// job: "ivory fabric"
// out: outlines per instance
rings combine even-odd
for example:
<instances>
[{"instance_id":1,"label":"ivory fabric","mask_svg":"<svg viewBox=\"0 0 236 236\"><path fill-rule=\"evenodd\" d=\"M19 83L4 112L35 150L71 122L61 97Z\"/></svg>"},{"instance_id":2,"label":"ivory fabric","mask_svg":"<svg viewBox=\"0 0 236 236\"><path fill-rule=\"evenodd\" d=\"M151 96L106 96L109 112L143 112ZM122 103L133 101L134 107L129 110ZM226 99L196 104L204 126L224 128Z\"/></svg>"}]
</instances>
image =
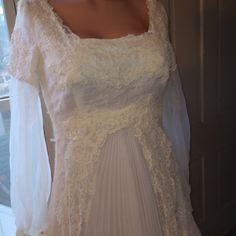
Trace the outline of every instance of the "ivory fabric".
<instances>
[{"instance_id":1,"label":"ivory fabric","mask_svg":"<svg viewBox=\"0 0 236 236\"><path fill-rule=\"evenodd\" d=\"M19 235L78 236L185 236L198 236L200 232L193 218L190 197L190 187L188 181L188 171L190 131L187 110L172 46L169 40L167 30L167 15L162 4L155 0L146 0L149 13L149 30L141 35L130 34L122 37L111 39L81 38L70 30L62 21L47 0L20 0L17 6L18 12L14 29L11 38L11 52L8 70L12 76L11 87L11 105L12 113L10 143L11 199ZM41 103L39 96L40 89L52 121L56 143L55 168L52 180L44 136Z\"/></svg>"}]
</instances>

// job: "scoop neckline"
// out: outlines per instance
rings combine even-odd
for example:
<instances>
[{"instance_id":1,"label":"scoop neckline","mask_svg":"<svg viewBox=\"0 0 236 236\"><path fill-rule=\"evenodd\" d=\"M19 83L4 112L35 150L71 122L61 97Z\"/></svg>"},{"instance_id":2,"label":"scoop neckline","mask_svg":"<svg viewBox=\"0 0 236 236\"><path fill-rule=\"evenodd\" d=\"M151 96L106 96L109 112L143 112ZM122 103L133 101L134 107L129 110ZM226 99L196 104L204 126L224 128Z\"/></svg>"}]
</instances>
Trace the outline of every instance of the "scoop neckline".
<instances>
[{"instance_id":1,"label":"scoop neckline","mask_svg":"<svg viewBox=\"0 0 236 236\"><path fill-rule=\"evenodd\" d=\"M98 41L105 42L111 42L123 40L127 39L135 39L142 38L147 35L151 33L152 33L152 24L151 5L151 0L145 0L146 5L147 9L148 17L148 30L140 34L136 34L138 35L132 33L122 36L114 38L96 38L92 37L88 38L83 38L81 37L77 34L73 32L71 28L63 23L63 20L61 16L56 12L54 7L50 4L48 0L43 0L43 1L48 9L56 25L62 33L66 36L75 40L76 41L84 42L89 41L95 41L100 42Z\"/></svg>"}]
</instances>

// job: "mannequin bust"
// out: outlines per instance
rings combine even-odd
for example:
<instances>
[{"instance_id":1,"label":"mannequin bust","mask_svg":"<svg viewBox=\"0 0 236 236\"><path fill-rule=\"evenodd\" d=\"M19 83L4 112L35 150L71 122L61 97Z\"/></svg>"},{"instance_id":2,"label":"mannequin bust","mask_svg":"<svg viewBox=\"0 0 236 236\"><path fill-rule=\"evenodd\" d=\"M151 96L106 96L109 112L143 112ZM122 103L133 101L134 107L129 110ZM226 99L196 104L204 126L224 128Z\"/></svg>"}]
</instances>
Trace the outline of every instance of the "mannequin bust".
<instances>
[{"instance_id":1,"label":"mannequin bust","mask_svg":"<svg viewBox=\"0 0 236 236\"><path fill-rule=\"evenodd\" d=\"M149 19L147 4L146 0L48 0L49 4L53 7L55 11L63 20L64 24L70 28L72 32L76 34L81 38L116 38L124 36L129 34L133 34L137 35L148 31Z\"/></svg>"}]
</instances>

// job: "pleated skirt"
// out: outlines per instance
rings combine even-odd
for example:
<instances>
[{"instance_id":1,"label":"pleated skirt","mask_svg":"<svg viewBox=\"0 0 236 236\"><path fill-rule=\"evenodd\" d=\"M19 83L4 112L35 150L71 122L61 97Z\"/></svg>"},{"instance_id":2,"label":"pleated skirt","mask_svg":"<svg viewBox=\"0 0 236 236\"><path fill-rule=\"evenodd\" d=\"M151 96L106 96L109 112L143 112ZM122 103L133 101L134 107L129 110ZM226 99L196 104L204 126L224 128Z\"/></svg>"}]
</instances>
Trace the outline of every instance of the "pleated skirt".
<instances>
[{"instance_id":1,"label":"pleated skirt","mask_svg":"<svg viewBox=\"0 0 236 236\"><path fill-rule=\"evenodd\" d=\"M151 178L147 164L144 158L141 146L137 139L132 134L128 129L124 128L110 135L109 135L101 151L100 162L96 174L96 191L92 201L92 206L89 219L83 231L83 236L161 236L160 216L158 209L154 191L151 182Z\"/></svg>"}]
</instances>

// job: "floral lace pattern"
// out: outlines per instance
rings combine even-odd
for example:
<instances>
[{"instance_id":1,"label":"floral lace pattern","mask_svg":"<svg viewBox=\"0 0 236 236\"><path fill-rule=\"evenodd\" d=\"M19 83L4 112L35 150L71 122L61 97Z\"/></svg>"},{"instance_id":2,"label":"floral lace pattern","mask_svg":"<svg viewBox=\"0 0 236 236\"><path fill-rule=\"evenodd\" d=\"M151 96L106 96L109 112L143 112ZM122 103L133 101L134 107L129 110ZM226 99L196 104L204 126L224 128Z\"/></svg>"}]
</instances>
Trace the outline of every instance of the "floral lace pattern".
<instances>
[{"instance_id":1,"label":"floral lace pattern","mask_svg":"<svg viewBox=\"0 0 236 236\"><path fill-rule=\"evenodd\" d=\"M56 169L56 173L64 184L57 193L53 192L56 197L51 203L50 214L54 216L61 236L75 236L82 235L83 225L87 222L91 207L91 200L96 188L94 177L96 166L99 161L100 151L109 135L125 127L129 129L138 139L143 148L144 157L147 162L161 215L161 224L163 235L168 236L178 235L185 236L194 236L200 235L191 214L192 209L189 197L189 186L184 186L179 179L178 168L173 157L171 144L164 131L161 124L162 110L162 96L171 71L176 70L176 64L173 49L168 39L167 26L167 16L163 6L159 1L147 0L150 17L150 28L148 32L137 36L131 35L111 40L95 39L81 40L67 28L68 34L60 17L56 15L52 8L46 0L39 1L35 0L28 1L24 0L19 3L31 16L30 20L34 30L34 41L28 50L21 54L29 63L33 56L37 58L30 68L22 66L19 78L25 79L37 87L39 83L55 130L56 148L60 148L61 143L65 144L65 148L62 153L57 152L56 160L61 155L61 167ZM25 37L21 32L17 32L12 36L12 41L21 41ZM37 67L40 73L40 77L34 77L24 76ZM48 235L52 236L50 226L55 223L50 223ZM10 70L16 74L17 67ZM19 47L14 49L17 55ZM13 58L17 64L19 58Z\"/></svg>"},{"instance_id":2,"label":"floral lace pattern","mask_svg":"<svg viewBox=\"0 0 236 236\"><path fill-rule=\"evenodd\" d=\"M161 116L161 105L156 109L158 101L153 98L152 94L148 94L145 98L141 97L140 100L132 104L121 109L111 110L80 111L65 122L61 124L56 132L56 140L65 139L69 142L65 155L66 177L66 188L64 192L64 201L69 201L68 215L70 216L71 232L80 232L83 228L83 224L87 222L89 216L91 205L91 200L96 188L94 176L96 165L99 161L100 152L108 135L113 133L122 128L128 127L134 131L134 134L142 145L145 158L147 162L152 178L152 184L158 200L158 206L163 217L161 218L164 235L174 235L179 231L178 235L195 235L195 228L189 228L192 219L191 212L191 204L188 197L190 193L187 188L184 196L178 176L178 170L173 158L171 145L160 124ZM58 206L61 210L57 216L60 223L64 213L59 202ZM78 213L80 213L80 225L77 223L78 217ZM80 185L79 191L76 187L79 179ZM177 228L183 223L181 230ZM73 155L78 152L80 155ZM67 200L66 196L70 197Z\"/></svg>"}]
</instances>

